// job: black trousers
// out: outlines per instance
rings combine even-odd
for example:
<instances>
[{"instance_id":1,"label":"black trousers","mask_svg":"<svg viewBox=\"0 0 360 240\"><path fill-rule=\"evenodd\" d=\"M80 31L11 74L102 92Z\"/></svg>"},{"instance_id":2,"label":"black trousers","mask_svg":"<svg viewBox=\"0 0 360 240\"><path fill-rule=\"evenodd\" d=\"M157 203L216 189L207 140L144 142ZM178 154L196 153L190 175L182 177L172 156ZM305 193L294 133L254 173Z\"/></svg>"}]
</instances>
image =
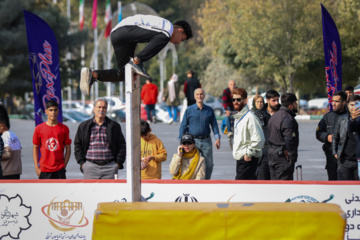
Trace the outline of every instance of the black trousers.
<instances>
[{"instance_id":1,"label":"black trousers","mask_svg":"<svg viewBox=\"0 0 360 240\"><path fill-rule=\"evenodd\" d=\"M41 172L39 178L40 179L66 179L66 175L65 172L66 172L65 168L64 168L60 170L55 172Z\"/></svg>"},{"instance_id":2,"label":"black trousers","mask_svg":"<svg viewBox=\"0 0 360 240\"><path fill-rule=\"evenodd\" d=\"M338 174L337 173L337 167L338 169L337 161L332 154L332 149L327 147L323 145L323 150L325 154L326 158L326 164L325 169L327 170L328 178L329 181L336 181L337 179Z\"/></svg>"},{"instance_id":3,"label":"black trousers","mask_svg":"<svg viewBox=\"0 0 360 240\"><path fill-rule=\"evenodd\" d=\"M258 158L252 157L252 160L250 161L245 161L244 158L243 156L241 159L236 161L236 175L235 180L257 180L256 173Z\"/></svg>"},{"instance_id":4,"label":"black trousers","mask_svg":"<svg viewBox=\"0 0 360 240\"><path fill-rule=\"evenodd\" d=\"M259 162L258 163L256 175L257 175L257 180L269 180L271 179L270 174L270 170L268 160L267 151L268 153L267 148L262 148L263 154L261 158L259 158Z\"/></svg>"},{"instance_id":5,"label":"black trousers","mask_svg":"<svg viewBox=\"0 0 360 240\"><path fill-rule=\"evenodd\" d=\"M13 174L15 175L11 175L3 176L3 179L20 179L20 174Z\"/></svg>"},{"instance_id":6,"label":"black trousers","mask_svg":"<svg viewBox=\"0 0 360 240\"><path fill-rule=\"evenodd\" d=\"M345 160L338 161L338 167L337 172L338 176L338 180L359 180L358 171L358 165L357 161L353 161L344 159Z\"/></svg>"},{"instance_id":7,"label":"black trousers","mask_svg":"<svg viewBox=\"0 0 360 240\"><path fill-rule=\"evenodd\" d=\"M168 43L170 39L163 33L150 30L146 29L136 26L124 26L119 28L112 32L110 36L116 59L118 67L118 69L100 70L96 70L98 77L99 81L109 82L113 82L124 81L124 69L125 65L130 61L130 57L134 57L136 47L138 43L142 43L149 42L136 56L143 62L147 61L159 53Z\"/></svg>"},{"instance_id":8,"label":"black trousers","mask_svg":"<svg viewBox=\"0 0 360 240\"><path fill-rule=\"evenodd\" d=\"M287 160L284 154L284 152L282 155L278 155L277 150L276 152L275 148L270 147L269 149L268 147L268 157L270 172L271 180L293 180L293 176L294 172L295 162L291 162Z\"/></svg>"}]
</instances>

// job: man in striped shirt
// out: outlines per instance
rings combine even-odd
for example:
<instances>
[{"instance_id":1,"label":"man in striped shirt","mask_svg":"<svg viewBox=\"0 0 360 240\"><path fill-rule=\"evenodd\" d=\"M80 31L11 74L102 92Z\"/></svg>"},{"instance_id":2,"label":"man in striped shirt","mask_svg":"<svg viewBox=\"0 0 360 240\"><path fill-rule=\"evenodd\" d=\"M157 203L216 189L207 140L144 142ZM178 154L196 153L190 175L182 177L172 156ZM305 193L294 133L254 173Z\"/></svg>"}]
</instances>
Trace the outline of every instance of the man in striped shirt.
<instances>
[{"instance_id":1,"label":"man in striped shirt","mask_svg":"<svg viewBox=\"0 0 360 240\"><path fill-rule=\"evenodd\" d=\"M94 118L88 120L81 123L79 126L76 134L74 143L75 147L75 158L80 165L80 169L84 174L84 179L114 179L115 174L117 174L119 169L123 169L123 163L125 162L126 152L126 143L119 124L106 117L107 105L107 100L100 98L95 101L94 108Z\"/></svg>"}]
</instances>

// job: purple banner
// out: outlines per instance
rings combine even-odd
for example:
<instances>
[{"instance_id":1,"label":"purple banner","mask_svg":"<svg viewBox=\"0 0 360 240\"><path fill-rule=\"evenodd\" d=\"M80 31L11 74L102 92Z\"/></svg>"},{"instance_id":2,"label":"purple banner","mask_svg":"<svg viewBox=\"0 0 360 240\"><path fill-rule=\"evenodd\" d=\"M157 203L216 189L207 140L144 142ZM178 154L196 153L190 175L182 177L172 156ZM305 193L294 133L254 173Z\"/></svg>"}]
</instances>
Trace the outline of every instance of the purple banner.
<instances>
[{"instance_id":1,"label":"purple banner","mask_svg":"<svg viewBox=\"0 0 360 240\"><path fill-rule=\"evenodd\" d=\"M325 58L325 66L326 80L327 92L329 103L330 111L332 111L332 98L334 93L342 89L342 63L341 44L339 34L336 26L331 16L323 5L321 4L322 15L323 35L324 48Z\"/></svg>"},{"instance_id":2,"label":"purple banner","mask_svg":"<svg viewBox=\"0 0 360 240\"><path fill-rule=\"evenodd\" d=\"M44 20L33 14L25 10L24 11L25 21L26 25L30 65L33 83L34 100L35 122L36 126L46 120L46 113L45 115L46 103L49 100L55 100L59 105L59 110L58 121L62 123L61 86L61 81L59 69L59 58L57 40L51 28Z\"/></svg>"}]
</instances>

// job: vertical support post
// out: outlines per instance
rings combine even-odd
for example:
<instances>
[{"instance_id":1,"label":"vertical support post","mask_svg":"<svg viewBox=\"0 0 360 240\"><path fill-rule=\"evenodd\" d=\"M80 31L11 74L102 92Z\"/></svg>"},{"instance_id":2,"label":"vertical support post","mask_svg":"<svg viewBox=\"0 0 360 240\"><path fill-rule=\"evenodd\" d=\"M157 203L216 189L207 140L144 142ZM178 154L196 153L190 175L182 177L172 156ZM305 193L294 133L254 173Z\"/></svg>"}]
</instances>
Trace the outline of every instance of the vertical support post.
<instances>
[{"instance_id":1,"label":"vertical support post","mask_svg":"<svg viewBox=\"0 0 360 240\"><path fill-rule=\"evenodd\" d=\"M127 175L127 185L130 193L129 202L134 202L141 201L141 174L140 170L141 156L141 149L140 126L140 77L138 76L134 79L131 66L127 64L125 67L125 75L126 97L126 153Z\"/></svg>"}]
</instances>

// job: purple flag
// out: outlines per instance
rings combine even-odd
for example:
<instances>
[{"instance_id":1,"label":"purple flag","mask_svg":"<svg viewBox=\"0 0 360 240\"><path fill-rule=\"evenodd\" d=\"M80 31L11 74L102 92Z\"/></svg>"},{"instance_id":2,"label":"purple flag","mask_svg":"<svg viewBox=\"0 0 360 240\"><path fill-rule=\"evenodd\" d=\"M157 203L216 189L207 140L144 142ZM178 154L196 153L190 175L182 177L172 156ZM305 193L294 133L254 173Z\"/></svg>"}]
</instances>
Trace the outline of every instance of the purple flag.
<instances>
[{"instance_id":1,"label":"purple flag","mask_svg":"<svg viewBox=\"0 0 360 240\"><path fill-rule=\"evenodd\" d=\"M332 99L333 95L336 91L340 91L342 88L342 63L341 44L339 34L336 26L331 16L323 5L321 4L322 15L323 35L324 48L325 58L325 67L326 79L327 91L329 103L330 111L332 111Z\"/></svg>"},{"instance_id":2,"label":"purple flag","mask_svg":"<svg viewBox=\"0 0 360 240\"><path fill-rule=\"evenodd\" d=\"M34 100L35 122L36 126L45 120L45 116L46 102L49 100L55 100L59 105L59 110L58 121L62 123L61 86L61 81L59 69L59 58L57 40L50 26L42 19L35 15L25 10L24 11L25 21L26 25L30 65L33 83Z\"/></svg>"}]
</instances>

